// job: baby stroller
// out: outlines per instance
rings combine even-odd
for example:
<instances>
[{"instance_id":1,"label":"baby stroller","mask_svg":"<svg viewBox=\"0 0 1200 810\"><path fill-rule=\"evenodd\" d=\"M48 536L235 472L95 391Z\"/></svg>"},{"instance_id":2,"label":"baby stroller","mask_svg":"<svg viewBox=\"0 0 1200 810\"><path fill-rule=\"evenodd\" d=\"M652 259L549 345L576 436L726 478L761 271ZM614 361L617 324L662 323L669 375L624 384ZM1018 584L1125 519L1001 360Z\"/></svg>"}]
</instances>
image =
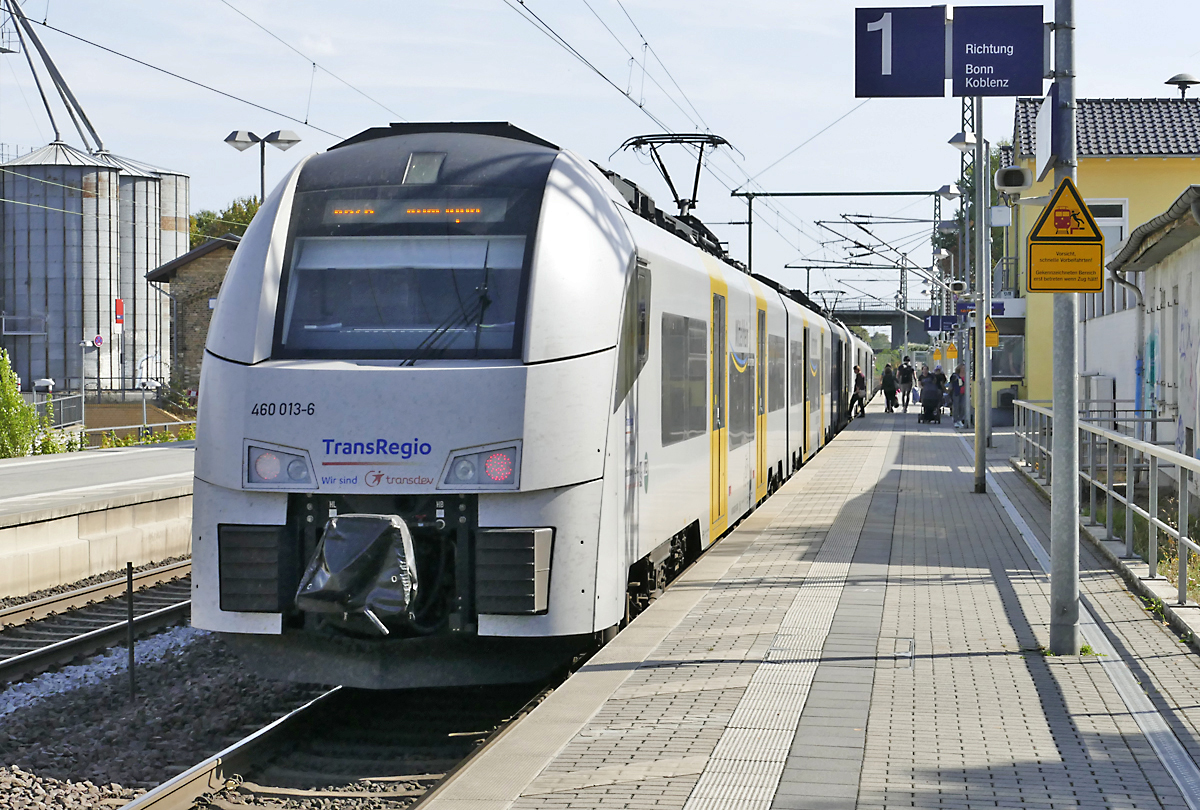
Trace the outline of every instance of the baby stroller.
<instances>
[{"instance_id":1,"label":"baby stroller","mask_svg":"<svg viewBox=\"0 0 1200 810\"><path fill-rule=\"evenodd\" d=\"M941 423L942 399L942 393L935 383L931 382L921 387L920 397L921 413L918 417L918 423Z\"/></svg>"}]
</instances>

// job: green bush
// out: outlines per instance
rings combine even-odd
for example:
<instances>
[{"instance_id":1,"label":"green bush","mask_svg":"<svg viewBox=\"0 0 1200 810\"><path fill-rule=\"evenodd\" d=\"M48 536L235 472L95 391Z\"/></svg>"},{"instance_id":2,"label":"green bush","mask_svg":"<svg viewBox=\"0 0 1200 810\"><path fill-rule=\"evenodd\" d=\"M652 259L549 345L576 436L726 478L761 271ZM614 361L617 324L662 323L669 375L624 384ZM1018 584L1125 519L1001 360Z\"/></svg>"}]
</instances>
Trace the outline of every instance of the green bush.
<instances>
[{"instance_id":1,"label":"green bush","mask_svg":"<svg viewBox=\"0 0 1200 810\"><path fill-rule=\"evenodd\" d=\"M0 458L9 458L26 456L30 453L38 439L41 431L34 408L24 401L20 393L15 373L12 369L7 351L0 348Z\"/></svg>"}]
</instances>

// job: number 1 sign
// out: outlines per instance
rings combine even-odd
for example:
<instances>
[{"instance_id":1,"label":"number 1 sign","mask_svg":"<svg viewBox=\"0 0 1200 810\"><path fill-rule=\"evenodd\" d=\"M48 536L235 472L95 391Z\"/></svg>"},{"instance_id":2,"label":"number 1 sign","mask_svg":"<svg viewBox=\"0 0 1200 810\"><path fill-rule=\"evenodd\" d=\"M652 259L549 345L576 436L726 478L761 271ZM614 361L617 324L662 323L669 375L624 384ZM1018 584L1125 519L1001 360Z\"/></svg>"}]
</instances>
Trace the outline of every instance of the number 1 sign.
<instances>
[{"instance_id":1,"label":"number 1 sign","mask_svg":"<svg viewBox=\"0 0 1200 810\"><path fill-rule=\"evenodd\" d=\"M941 97L945 94L946 62L946 6L926 7L868 8L856 9L855 30L855 97Z\"/></svg>"}]
</instances>

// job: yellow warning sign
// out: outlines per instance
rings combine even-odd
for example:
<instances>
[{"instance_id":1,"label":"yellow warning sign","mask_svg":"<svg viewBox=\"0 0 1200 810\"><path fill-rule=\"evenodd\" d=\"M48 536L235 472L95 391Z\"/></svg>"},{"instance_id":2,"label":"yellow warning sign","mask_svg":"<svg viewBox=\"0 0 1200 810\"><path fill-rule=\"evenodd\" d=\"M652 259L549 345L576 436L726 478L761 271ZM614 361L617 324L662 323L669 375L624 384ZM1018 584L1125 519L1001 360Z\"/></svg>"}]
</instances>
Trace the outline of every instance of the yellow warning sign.
<instances>
[{"instance_id":1,"label":"yellow warning sign","mask_svg":"<svg viewBox=\"0 0 1200 810\"><path fill-rule=\"evenodd\" d=\"M999 343L999 334L998 329L991 316L987 316L985 324L985 346L992 348L998 347Z\"/></svg>"},{"instance_id":2,"label":"yellow warning sign","mask_svg":"<svg viewBox=\"0 0 1200 810\"><path fill-rule=\"evenodd\" d=\"M1035 242L1103 242L1103 235L1075 187L1069 178L1064 178L1029 235L1029 240Z\"/></svg>"},{"instance_id":3,"label":"yellow warning sign","mask_svg":"<svg viewBox=\"0 0 1200 810\"><path fill-rule=\"evenodd\" d=\"M958 359L958 350L956 345L952 343L946 345L945 350L945 356L946 360Z\"/></svg>"},{"instance_id":4,"label":"yellow warning sign","mask_svg":"<svg viewBox=\"0 0 1200 810\"><path fill-rule=\"evenodd\" d=\"M932 357L932 361L936 364L940 364L942 359L942 349L938 348L933 352Z\"/></svg>"},{"instance_id":5,"label":"yellow warning sign","mask_svg":"<svg viewBox=\"0 0 1200 810\"><path fill-rule=\"evenodd\" d=\"M1101 292L1103 288L1104 237L1070 178L1064 178L1030 233L1027 242L1027 288L1029 292Z\"/></svg>"}]
</instances>

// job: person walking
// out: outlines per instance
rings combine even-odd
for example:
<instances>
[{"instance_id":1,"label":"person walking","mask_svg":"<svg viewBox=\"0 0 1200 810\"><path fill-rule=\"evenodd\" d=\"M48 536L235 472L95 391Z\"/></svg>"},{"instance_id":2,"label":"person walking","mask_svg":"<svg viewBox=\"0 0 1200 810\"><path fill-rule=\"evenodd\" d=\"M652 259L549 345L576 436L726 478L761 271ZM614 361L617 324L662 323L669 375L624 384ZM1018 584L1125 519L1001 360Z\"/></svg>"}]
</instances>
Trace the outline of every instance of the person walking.
<instances>
[{"instance_id":1,"label":"person walking","mask_svg":"<svg viewBox=\"0 0 1200 810\"><path fill-rule=\"evenodd\" d=\"M901 397L901 403L905 412L907 412L913 388L915 374L915 370L912 364L909 356L904 356L902 364L898 367L897 374Z\"/></svg>"},{"instance_id":2,"label":"person walking","mask_svg":"<svg viewBox=\"0 0 1200 810\"><path fill-rule=\"evenodd\" d=\"M855 407L857 406L858 416L865 416L865 408L867 384L863 373L860 366L856 365L853 367L855 376L854 389L850 405L850 417L855 416Z\"/></svg>"},{"instance_id":3,"label":"person walking","mask_svg":"<svg viewBox=\"0 0 1200 810\"><path fill-rule=\"evenodd\" d=\"M952 417L956 428L966 427L966 373L965 364L959 364L950 378L949 383Z\"/></svg>"},{"instance_id":4,"label":"person walking","mask_svg":"<svg viewBox=\"0 0 1200 810\"><path fill-rule=\"evenodd\" d=\"M936 365L932 375L939 391L942 395L942 399L943 405L948 404L948 378L940 365Z\"/></svg>"},{"instance_id":5,"label":"person walking","mask_svg":"<svg viewBox=\"0 0 1200 810\"><path fill-rule=\"evenodd\" d=\"M890 364L886 364L883 371L881 384L885 397L885 413L894 413L897 404L896 397L898 383L897 378Z\"/></svg>"}]
</instances>

